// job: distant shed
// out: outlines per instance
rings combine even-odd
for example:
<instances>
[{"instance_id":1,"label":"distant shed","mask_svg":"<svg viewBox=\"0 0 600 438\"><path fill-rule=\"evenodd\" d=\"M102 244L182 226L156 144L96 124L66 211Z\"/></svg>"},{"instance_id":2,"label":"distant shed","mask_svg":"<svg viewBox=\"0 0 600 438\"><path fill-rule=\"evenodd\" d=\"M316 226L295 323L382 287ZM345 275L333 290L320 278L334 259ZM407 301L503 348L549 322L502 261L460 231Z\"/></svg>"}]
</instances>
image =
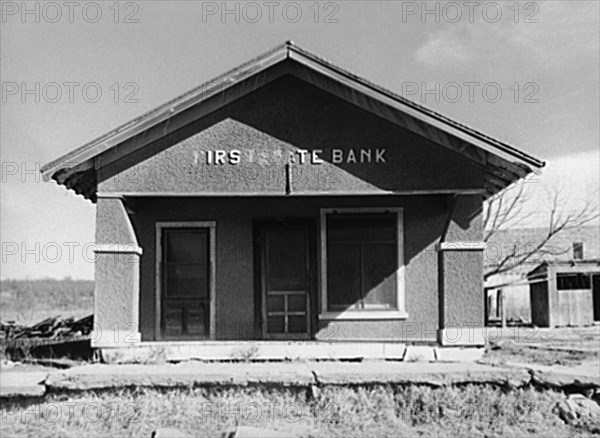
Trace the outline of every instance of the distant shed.
<instances>
[{"instance_id":1,"label":"distant shed","mask_svg":"<svg viewBox=\"0 0 600 438\"><path fill-rule=\"evenodd\" d=\"M544 262L527 274L530 285L531 315L533 324L540 327L579 326L591 325L596 321L600 321L600 259L588 260Z\"/></svg>"}]
</instances>

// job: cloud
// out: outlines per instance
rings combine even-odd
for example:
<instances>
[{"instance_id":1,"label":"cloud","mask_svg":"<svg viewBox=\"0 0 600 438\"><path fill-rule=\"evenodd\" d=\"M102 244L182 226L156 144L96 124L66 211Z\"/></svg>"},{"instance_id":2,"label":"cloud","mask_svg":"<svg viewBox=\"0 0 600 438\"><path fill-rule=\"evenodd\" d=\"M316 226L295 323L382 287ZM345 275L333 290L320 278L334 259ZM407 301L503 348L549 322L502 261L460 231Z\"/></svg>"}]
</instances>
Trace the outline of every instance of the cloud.
<instances>
[{"instance_id":1,"label":"cloud","mask_svg":"<svg viewBox=\"0 0 600 438\"><path fill-rule=\"evenodd\" d=\"M450 69L466 65L472 65L483 70L487 65L493 71L498 68L519 68L528 66L533 69L538 68L550 68L571 67L575 64L591 59L597 59L599 49L598 2L570 2L566 4L559 2L545 2L538 5L539 10L532 16L522 11L516 19L513 10L504 3L502 19L497 22L487 21L477 14L471 23L465 14L463 19L455 23L442 20L435 24L435 31L429 34L426 41L415 50L415 60L426 66ZM526 20L537 20L537 22L526 22Z\"/></svg>"},{"instance_id":2,"label":"cloud","mask_svg":"<svg viewBox=\"0 0 600 438\"><path fill-rule=\"evenodd\" d=\"M578 58L584 58L598 59L600 33L598 25L599 2L545 2L539 5L539 23L520 23L511 27L513 31L507 35L509 44L523 49L527 55L535 57L537 61L550 61L568 65Z\"/></svg>"},{"instance_id":3,"label":"cloud","mask_svg":"<svg viewBox=\"0 0 600 438\"><path fill-rule=\"evenodd\" d=\"M437 67L454 67L465 64L470 62L472 58L472 53L467 46L466 41L457 34L447 30L435 35L430 35L426 43L417 50L415 57L417 61L426 65Z\"/></svg>"}]
</instances>

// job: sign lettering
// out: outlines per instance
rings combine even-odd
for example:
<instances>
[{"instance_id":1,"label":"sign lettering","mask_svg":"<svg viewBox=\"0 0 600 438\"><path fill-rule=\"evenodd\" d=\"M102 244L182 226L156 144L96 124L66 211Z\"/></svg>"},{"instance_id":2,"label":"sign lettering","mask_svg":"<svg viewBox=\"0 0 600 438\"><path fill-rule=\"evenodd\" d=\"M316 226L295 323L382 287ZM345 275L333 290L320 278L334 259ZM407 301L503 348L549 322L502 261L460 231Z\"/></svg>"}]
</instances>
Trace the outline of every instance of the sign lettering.
<instances>
[{"instance_id":1,"label":"sign lettering","mask_svg":"<svg viewBox=\"0 0 600 438\"><path fill-rule=\"evenodd\" d=\"M385 157L386 149L373 149L362 148L358 149L331 149L328 157L322 149L316 149L312 150L300 149L286 153L280 150L275 150L271 152L250 150L242 151L237 149L229 150L210 150L205 152L205 163L209 165L237 165L243 162L265 164L283 164L288 163L304 165L304 164L319 165L328 161L334 164L358 164L373 163L378 164L387 162Z\"/></svg>"}]
</instances>

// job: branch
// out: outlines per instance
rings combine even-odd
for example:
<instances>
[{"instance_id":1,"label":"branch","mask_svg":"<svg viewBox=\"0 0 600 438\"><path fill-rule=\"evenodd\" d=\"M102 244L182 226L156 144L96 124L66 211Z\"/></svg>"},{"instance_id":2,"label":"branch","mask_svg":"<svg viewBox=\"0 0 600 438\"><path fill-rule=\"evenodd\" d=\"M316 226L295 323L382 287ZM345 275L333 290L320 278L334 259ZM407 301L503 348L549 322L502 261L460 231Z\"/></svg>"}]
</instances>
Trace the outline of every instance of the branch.
<instances>
[{"instance_id":1,"label":"branch","mask_svg":"<svg viewBox=\"0 0 600 438\"><path fill-rule=\"evenodd\" d=\"M542 240L528 249L523 254L518 254L517 245L513 245L512 251L501 259L500 262L495 265L484 274L484 279L510 271L527 262L535 256L553 255L554 256L567 253L570 249L550 246L549 243L554 236L567 230L581 227L599 218L600 214L596 205L588 201L577 211L572 211L565 215L560 212L559 207L561 203L559 191L555 190L551 197L551 203L547 231ZM499 223L500 228L508 216L499 215L498 219ZM493 231L497 231L498 227L487 234L488 239L493 234ZM514 202L509 205L509 209L513 211L515 203ZM492 229L496 222L492 222Z\"/></svg>"},{"instance_id":2,"label":"branch","mask_svg":"<svg viewBox=\"0 0 600 438\"><path fill-rule=\"evenodd\" d=\"M527 199L524 193L525 184L522 182L500 193L488 200L486 215L483 223L484 229L484 242L489 241L492 236L502 229L517 225L526 219L522 214L522 208ZM516 193L512 192L518 188Z\"/></svg>"}]
</instances>

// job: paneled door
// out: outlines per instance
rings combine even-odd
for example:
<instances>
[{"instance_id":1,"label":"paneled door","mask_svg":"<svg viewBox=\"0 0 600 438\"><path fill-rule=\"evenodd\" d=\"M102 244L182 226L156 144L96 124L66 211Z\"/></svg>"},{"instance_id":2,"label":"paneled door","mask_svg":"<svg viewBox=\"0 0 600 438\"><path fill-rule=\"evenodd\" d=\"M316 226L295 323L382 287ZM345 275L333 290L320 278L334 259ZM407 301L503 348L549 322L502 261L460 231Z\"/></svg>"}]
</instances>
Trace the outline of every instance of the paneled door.
<instances>
[{"instance_id":1,"label":"paneled door","mask_svg":"<svg viewBox=\"0 0 600 438\"><path fill-rule=\"evenodd\" d=\"M309 237L309 225L281 223L261 226L259 234L261 272L262 318L262 335L264 339L306 339L310 338L311 320L311 283Z\"/></svg>"},{"instance_id":2,"label":"paneled door","mask_svg":"<svg viewBox=\"0 0 600 438\"><path fill-rule=\"evenodd\" d=\"M211 290L211 265L210 244L211 234L209 228L199 227L167 227L159 229L160 237L160 322L161 338L166 339L204 339L209 338Z\"/></svg>"}]
</instances>

